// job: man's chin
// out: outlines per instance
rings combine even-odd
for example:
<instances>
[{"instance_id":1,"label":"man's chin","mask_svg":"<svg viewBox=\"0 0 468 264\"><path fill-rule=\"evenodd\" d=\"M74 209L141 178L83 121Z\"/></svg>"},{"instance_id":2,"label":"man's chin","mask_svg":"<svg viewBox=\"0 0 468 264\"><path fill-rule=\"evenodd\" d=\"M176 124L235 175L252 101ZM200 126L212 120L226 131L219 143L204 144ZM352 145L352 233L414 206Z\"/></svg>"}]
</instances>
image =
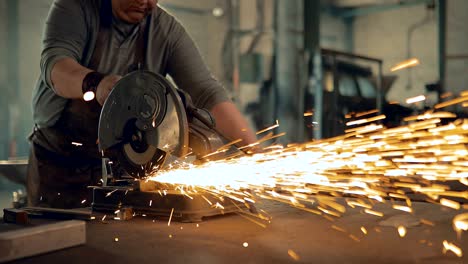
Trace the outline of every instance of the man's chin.
<instances>
[{"instance_id":1,"label":"man's chin","mask_svg":"<svg viewBox=\"0 0 468 264\"><path fill-rule=\"evenodd\" d=\"M146 16L147 15L146 13L136 12L130 12L132 13L128 14L128 18L130 21L130 22L134 23L138 23L142 21Z\"/></svg>"}]
</instances>

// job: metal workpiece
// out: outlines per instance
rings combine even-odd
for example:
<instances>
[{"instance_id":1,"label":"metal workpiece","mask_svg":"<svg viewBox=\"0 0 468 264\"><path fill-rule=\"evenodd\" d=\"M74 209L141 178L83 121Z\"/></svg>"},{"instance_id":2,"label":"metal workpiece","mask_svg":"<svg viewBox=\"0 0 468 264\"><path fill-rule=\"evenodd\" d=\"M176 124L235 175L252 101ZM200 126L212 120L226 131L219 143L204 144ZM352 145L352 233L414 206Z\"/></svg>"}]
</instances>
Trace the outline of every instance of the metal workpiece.
<instances>
[{"instance_id":1,"label":"metal workpiece","mask_svg":"<svg viewBox=\"0 0 468 264\"><path fill-rule=\"evenodd\" d=\"M70 220L72 221L67 221L51 223L22 228L23 229L5 228L9 231L0 232L0 263L16 260L27 257L32 257L38 255L86 244L86 224L84 221Z\"/></svg>"},{"instance_id":2,"label":"metal workpiece","mask_svg":"<svg viewBox=\"0 0 468 264\"><path fill-rule=\"evenodd\" d=\"M10 208L4 208L3 211L3 221L6 223L11 223L21 225L26 225L30 223L28 215L26 211L18 209Z\"/></svg>"},{"instance_id":3,"label":"metal workpiece","mask_svg":"<svg viewBox=\"0 0 468 264\"><path fill-rule=\"evenodd\" d=\"M92 216L92 212L89 208L69 209L63 209L44 207L23 207L19 208L7 208L3 209L3 222L10 223L20 225L30 225L31 219L68 220L82 220L86 221L90 220Z\"/></svg>"},{"instance_id":4,"label":"metal workpiece","mask_svg":"<svg viewBox=\"0 0 468 264\"><path fill-rule=\"evenodd\" d=\"M172 219L173 221L188 222L201 222L204 218L236 212L243 210L249 211L255 211L254 206L244 203L225 197L221 199L209 193L184 193L179 190L171 189L167 190L160 188L154 188L155 182L142 183L143 191L139 189L109 188L105 188L97 187L93 188L93 202L92 207L94 211L105 212L112 214L131 209L134 214L143 215L147 215L153 217L164 217Z\"/></svg>"}]
</instances>

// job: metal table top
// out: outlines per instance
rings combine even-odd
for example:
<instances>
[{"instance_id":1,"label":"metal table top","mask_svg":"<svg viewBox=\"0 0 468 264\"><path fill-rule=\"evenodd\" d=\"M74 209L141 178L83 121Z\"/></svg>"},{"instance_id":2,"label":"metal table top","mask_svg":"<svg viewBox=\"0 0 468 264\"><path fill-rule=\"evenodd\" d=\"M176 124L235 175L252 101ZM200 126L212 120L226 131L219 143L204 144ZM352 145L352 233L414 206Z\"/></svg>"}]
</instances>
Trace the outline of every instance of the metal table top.
<instances>
[{"instance_id":1,"label":"metal table top","mask_svg":"<svg viewBox=\"0 0 468 264\"><path fill-rule=\"evenodd\" d=\"M378 263L468 263L468 235L466 231L459 241L452 227L452 220L455 215L465 212L426 203L413 203L414 215L392 209L389 202L376 205L375 209L384 213L383 217L365 214L359 209L348 208L345 215L332 221L321 216L316 215L278 203L266 202L258 208L264 209L274 218L265 228L238 215L226 215L209 219L198 224L171 222L169 227L167 219L154 219L150 217L138 217L128 221L118 221L97 219L87 223L87 245L81 246L17 261L17 263L186 263ZM407 223L421 218L431 221L435 226L424 224L408 228L406 237L400 237L396 227L382 226L382 221L403 219ZM461 259L452 253L442 254L443 240L455 243L466 253ZM361 226L368 230L366 235L361 230Z\"/></svg>"}]
</instances>

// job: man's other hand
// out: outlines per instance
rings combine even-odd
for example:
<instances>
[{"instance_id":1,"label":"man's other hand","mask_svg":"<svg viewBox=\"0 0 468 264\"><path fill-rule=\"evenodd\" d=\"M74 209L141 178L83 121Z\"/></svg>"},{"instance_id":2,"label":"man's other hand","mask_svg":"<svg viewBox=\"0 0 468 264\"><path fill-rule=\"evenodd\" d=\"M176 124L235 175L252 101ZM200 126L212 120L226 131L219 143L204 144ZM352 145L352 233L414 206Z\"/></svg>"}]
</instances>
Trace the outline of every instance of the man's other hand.
<instances>
[{"instance_id":1,"label":"man's other hand","mask_svg":"<svg viewBox=\"0 0 468 264\"><path fill-rule=\"evenodd\" d=\"M117 82L122 78L122 76L116 75L106 75L99 84L96 90L96 99L100 105L103 105L107 98L110 92L114 87Z\"/></svg>"}]
</instances>

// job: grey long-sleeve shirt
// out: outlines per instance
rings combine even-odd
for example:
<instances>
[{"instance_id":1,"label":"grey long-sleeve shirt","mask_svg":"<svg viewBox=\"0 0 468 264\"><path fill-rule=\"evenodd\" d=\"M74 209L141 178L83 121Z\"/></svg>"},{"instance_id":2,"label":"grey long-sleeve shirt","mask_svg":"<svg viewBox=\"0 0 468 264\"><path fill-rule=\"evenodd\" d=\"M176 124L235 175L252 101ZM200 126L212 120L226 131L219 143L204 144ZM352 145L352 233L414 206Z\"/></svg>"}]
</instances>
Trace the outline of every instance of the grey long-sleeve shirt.
<instances>
[{"instance_id":1,"label":"grey long-sleeve shirt","mask_svg":"<svg viewBox=\"0 0 468 264\"><path fill-rule=\"evenodd\" d=\"M49 12L43 39L43 50L41 56L41 74L33 94L33 112L34 122L40 127L50 127L58 120L68 100L55 94L52 88L51 77L52 68L57 61L65 57L73 58L83 66L88 67L95 47L100 26L99 9L102 0L55 0ZM164 10L158 7L153 12L150 20L146 59L146 69L164 75L169 74L174 80L178 87L188 92L197 107L209 109L218 103L229 100L227 92L217 80L210 73L194 43L180 23ZM138 26L130 25L114 19L111 33L97 70L105 74L125 74L131 63L135 49L138 30Z\"/></svg>"}]
</instances>

